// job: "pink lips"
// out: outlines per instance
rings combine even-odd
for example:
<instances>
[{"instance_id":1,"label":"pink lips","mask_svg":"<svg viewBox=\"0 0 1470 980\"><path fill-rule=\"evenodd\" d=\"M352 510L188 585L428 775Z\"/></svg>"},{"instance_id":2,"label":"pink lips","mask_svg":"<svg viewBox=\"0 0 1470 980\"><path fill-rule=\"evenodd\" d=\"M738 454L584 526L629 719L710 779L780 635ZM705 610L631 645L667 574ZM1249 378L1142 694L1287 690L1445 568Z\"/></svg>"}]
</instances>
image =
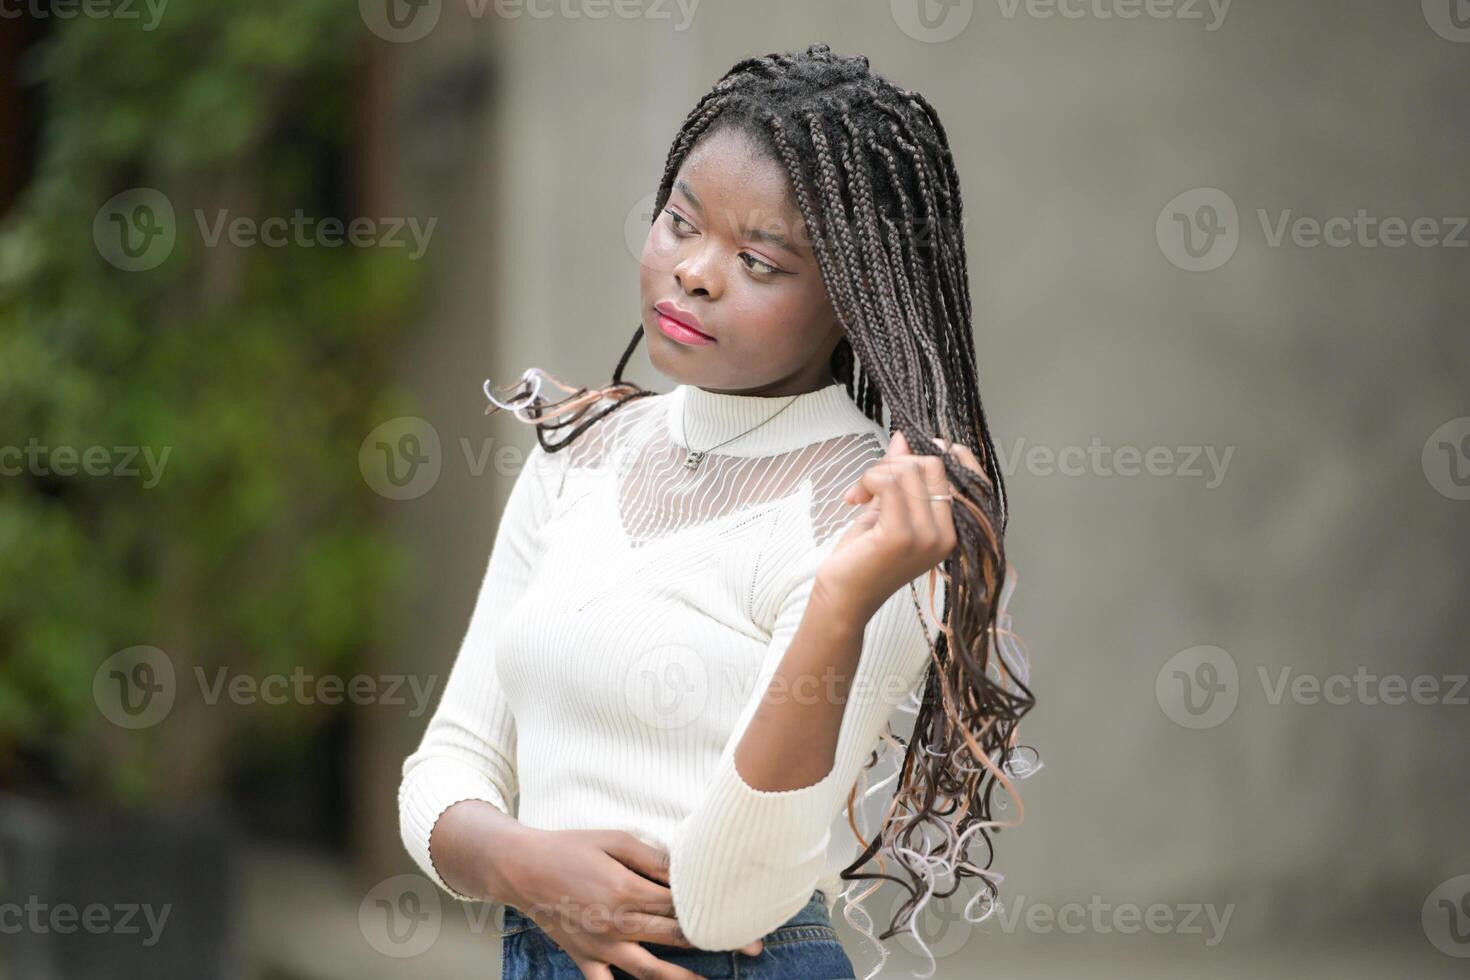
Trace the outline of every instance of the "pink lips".
<instances>
[{"instance_id":1,"label":"pink lips","mask_svg":"<svg viewBox=\"0 0 1470 980\"><path fill-rule=\"evenodd\" d=\"M662 301L654 306L657 316L657 322L661 331L672 339L688 345L706 345L715 343L714 338L703 332L698 318L674 304L667 301Z\"/></svg>"}]
</instances>

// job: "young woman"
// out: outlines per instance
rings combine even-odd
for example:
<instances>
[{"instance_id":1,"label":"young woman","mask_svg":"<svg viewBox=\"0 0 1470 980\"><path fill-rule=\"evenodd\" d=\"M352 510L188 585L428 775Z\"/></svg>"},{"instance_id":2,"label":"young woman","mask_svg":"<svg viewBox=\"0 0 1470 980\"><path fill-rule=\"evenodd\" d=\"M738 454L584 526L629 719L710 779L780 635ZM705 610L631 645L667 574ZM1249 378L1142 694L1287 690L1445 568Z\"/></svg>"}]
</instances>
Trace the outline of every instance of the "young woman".
<instances>
[{"instance_id":1,"label":"young woman","mask_svg":"<svg viewBox=\"0 0 1470 980\"><path fill-rule=\"evenodd\" d=\"M819 43L802 53L749 58L735 65L688 115L669 152L641 262L642 320L606 387L549 401L540 394L547 374L528 370L515 396L491 401L537 426L538 441L511 491L463 645L420 746L404 763L399 802L404 843L423 871L455 898L505 903L504 978L854 978L829 916L845 880L849 922L865 896L889 879L908 892L881 939L908 928L925 902L979 876L987 906L1000 876L966 859L974 837L1013 824L990 819L991 794L1021 772L1016 726L1033 704L1022 651L1006 632L1005 494L977 387L958 177L939 118L926 99L871 72L866 57L839 57ZM651 364L677 386L660 395L623 380L623 368L646 333ZM860 802L898 779L875 834L860 826ZM863 779L891 745L903 753L896 773L872 787ZM912 740L905 745L889 727L894 710L917 704Z\"/></svg>"}]
</instances>

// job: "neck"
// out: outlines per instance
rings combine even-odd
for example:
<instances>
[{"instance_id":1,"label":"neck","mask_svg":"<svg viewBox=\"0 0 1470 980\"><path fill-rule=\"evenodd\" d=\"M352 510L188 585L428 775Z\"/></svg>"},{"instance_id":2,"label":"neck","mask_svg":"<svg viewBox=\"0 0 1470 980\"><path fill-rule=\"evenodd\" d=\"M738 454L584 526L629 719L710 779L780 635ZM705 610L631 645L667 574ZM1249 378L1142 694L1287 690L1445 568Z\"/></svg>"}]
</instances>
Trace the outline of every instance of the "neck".
<instances>
[{"instance_id":1,"label":"neck","mask_svg":"<svg viewBox=\"0 0 1470 980\"><path fill-rule=\"evenodd\" d=\"M758 389L742 389L728 390L709 388L700 389L712 394L723 394L769 398L788 398L795 395L808 394L839 383L827 370L821 377L793 379L773 384L767 387Z\"/></svg>"},{"instance_id":2,"label":"neck","mask_svg":"<svg viewBox=\"0 0 1470 980\"><path fill-rule=\"evenodd\" d=\"M878 424L867 418L849 397L844 386L834 380L813 390L781 395L753 395L714 391L683 383L669 393L667 423L673 440L685 448L703 451L713 450L716 454L754 457L789 451L832 436L882 429Z\"/></svg>"}]
</instances>

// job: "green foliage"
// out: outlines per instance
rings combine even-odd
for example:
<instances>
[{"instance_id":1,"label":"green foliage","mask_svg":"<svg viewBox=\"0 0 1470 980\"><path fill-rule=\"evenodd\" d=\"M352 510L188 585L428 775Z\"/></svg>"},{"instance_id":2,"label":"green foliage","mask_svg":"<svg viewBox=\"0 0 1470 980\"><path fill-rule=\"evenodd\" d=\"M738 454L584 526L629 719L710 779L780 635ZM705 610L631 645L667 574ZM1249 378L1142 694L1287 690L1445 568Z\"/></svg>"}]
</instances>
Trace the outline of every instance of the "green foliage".
<instances>
[{"instance_id":1,"label":"green foliage","mask_svg":"<svg viewBox=\"0 0 1470 980\"><path fill-rule=\"evenodd\" d=\"M352 94L365 34L354 4L330 0L199 1L168 6L154 31L134 21L79 18L56 22L27 65L44 97L40 157L21 201L0 223L0 447L105 447L112 473L63 475L9 455L0 489L0 780L25 778L19 759L37 759L66 792L121 802L211 792L241 744L300 736L325 717L319 706L287 705L254 711L222 704L195 713L183 705L152 729L130 732L106 721L93 698L93 676L111 653L140 643L160 647L175 661L179 701L199 701L194 667L262 677L274 673L350 674L382 643L384 600L402 566L379 523L384 502L369 490L357 466L358 445L375 424L404 410L403 395L391 387L391 359L417 287L417 267L402 248L204 245L194 210L254 216L331 215L338 202L322 199L333 161L350 156ZM130 273L107 263L93 242L93 221L105 200L134 186L160 190L177 209L178 245L157 268ZM115 472L133 446L135 477ZM146 452L162 476L152 486Z\"/></svg>"}]
</instances>

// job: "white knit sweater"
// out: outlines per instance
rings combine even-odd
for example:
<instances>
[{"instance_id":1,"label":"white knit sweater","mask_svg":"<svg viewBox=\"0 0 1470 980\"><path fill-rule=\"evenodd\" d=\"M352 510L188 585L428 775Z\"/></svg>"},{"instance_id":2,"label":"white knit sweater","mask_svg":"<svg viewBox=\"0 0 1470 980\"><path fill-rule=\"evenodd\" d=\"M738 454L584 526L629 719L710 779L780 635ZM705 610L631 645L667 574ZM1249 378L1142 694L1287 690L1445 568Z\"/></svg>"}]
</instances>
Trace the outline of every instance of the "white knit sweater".
<instances>
[{"instance_id":1,"label":"white knit sweater","mask_svg":"<svg viewBox=\"0 0 1470 980\"><path fill-rule=\"evenodd\" d=\"M429 857L430 832L441 812L460 799L485 800L541 830L619 828L671 854L670 883L677 918L693 945L707 949L734 949L779 927L822 887L832 908L843 884L837 875L858 853L844 814L848 797L898 704L908 701L927 668L938 624L931 611L928 573L892 595L866 626L860 663L846 700L835 765L821 781L790 791L762 792L745 783L733 764L733 752L801 620L817 568L858 509L840 499L862 471L883 456L888 436L836 384L791 398L729 395L686 385L626 404L556 454L533 446L509 496L464 640L420 745L405 761L398 795L403 843L422 871L455 898ZM816 699L828 689L820 685L769 695ZM684 466L686 450L717 447L692 470ZM936 572L932 610L942 610L943 584Z\"/></svg>"}]
</instances>

